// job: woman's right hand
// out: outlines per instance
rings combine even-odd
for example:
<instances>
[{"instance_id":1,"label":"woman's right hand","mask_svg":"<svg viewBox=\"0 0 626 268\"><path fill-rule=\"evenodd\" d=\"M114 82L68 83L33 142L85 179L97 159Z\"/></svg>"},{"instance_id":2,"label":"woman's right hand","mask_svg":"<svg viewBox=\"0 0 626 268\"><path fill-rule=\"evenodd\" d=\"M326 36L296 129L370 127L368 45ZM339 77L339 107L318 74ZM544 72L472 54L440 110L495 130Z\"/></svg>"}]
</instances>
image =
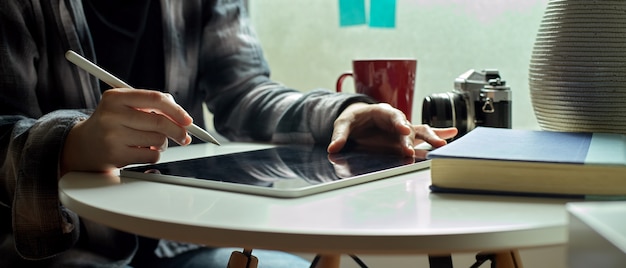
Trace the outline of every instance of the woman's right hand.
<instances>
[{"instance_id":1,"label":"woman's right hand","mask_svg":"<svg viewBox=\"0 0 626 268\"><path fill-rule=\"evenodd\" d=\"M70 171L88 171L107 172L130 164L145 163L153 163L159 160L160 152L167 148L168 137L181 145L186 145L191 142L191 138L184 127L192 124L192 119L186 111L175 102L171 95L151 90L119 88L105 91L97 108L89 118L76 124L70 131L66 139L61 158L61 175Z\"/></svg>"}]
</instances>

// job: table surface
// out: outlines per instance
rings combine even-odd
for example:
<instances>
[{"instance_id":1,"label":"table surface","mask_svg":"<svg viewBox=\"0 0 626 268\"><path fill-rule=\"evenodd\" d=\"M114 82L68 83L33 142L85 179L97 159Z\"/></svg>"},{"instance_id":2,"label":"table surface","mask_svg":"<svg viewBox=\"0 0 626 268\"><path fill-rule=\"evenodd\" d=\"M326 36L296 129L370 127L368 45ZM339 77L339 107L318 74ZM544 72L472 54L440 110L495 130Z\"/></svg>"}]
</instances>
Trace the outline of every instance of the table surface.
<instances>
[{"instance_id":1,"label":"table surface","mask_svg":"<svg viewBox=\"0 0 626 268\"><path fill-rule=\"evenodd\" d=\"M567 215L564 204L572 200L543 198L442 194L433 194L429 190L431 172L427 169L416 172L300 198L285 199L243 194L138 180L103 174L73 172L62 177L59 183L61 200L64 205L84 217L118 229L146 236L216 246L229 246L327 254L429 254L529 248L564 244L567 240ZM229 143L219 147L207 144L170 148L163 154L161 162L261 148L269 145L238 143Z\"/></svg>"},{"instance_id":2,"label":"table surface","mask_svg":"<svg viewBox=\"0 0 626 268\"><path fill-rule=\"evenodd\" d=\"M571 215L576 217L587 225L591 229L598 234L611 243L617 248L626 254L626 226L624 222L626 211L626 201L615 201L613 202L574 202L566 204L566 209Z\"/></svg>"}]
</instances>

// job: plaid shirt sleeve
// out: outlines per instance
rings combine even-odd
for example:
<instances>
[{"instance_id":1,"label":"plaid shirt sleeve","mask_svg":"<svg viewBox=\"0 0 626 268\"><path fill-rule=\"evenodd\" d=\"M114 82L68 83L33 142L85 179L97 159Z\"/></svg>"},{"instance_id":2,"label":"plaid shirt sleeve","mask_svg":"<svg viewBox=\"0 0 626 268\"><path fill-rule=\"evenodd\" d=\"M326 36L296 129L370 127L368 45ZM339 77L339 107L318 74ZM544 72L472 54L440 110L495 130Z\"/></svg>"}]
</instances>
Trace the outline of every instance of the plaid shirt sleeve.
<instances>
[{"instance_id":1,"label":"plaid shirt sleeve","mask_svg":"<svg viewBox=\"0 0 626 268\"><path fill-rule=\"evenodd\" d=\"M25 259L37 259L57 254L71 247L78 240L78 216L65 208L60 204L57 185L58 179L58 161L62 146L62 141L69 130L84 114L73 111L59 111L45 116L37 120L16 116L0 116L3 144L8 145L2 167L2 178L5 185L1 202L5 205L11 207L13 231L17 250Z\"/></svg>"},{"instance_id":2,"label":"plaid shirt sleeve","mask_svg":"<svg viewBox=\"0 0 626 268\"><path fill-rule=\"evenodd\" d=\"M306 92L293 89L271 80L268 64L264 58L260 43L251 25L242 1L222 1L205 12L204 24L201 28L201 37L199 49L198 80L199 89L214 117L215 127L221 134L232 140L245 141L262 141L280 143L314 143L327 144L330 140L335 119L347 104L358 101L371 103L372 100L363 95L351 94L340 94L324 89L317 89Z\"/></svg>"}]
</instances>

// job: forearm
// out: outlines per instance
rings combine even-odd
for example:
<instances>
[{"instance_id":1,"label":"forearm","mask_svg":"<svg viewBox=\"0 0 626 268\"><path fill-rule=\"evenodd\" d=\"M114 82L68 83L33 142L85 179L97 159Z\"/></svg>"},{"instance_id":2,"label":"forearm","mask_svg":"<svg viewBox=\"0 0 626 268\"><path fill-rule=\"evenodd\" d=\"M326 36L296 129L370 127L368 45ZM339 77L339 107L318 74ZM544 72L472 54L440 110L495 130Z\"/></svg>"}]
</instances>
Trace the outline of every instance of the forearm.
<instances>
[{"instance_id":1,"label":"forearm","mask_svg":"<svg viewBox=\"0 0 626 268\"><path fill-rule=\"evenodd\" d=\"M212 13L209 22L204 28L200 57L199 69L200 89L207 93L204 96L210 110L214 115L214 125L221 134L232 140L248 140L284 143L328 143L332 134L333 122L347 104L359 101L371 103L370 99L362 95L338 94L325 90L316 90L304 93L271 81L269 67L264 58L260 44L253 31L243 6L239 4L217 5Z\"/></svg>"},{"instance_id":2,"label":"forearm","mask_svg":"<svg viewBox=\"0 0 626 268\"><path fill-rule=\"evenodd\" d=\"M327 145L330 141L332 134L335 120L347 105L357 102L369 103L370 99L362 95L350 94L339 94L324 90L315 90L303 94L297 100L289 102L287 108L279 117L275 129L268 129L272 136L272 142L279 143L314 143Z\"/></svg>"},{"instance_id":3,"label":"forearm","mask_svg":"<svg viewBox=\"0 0 626 268\"><path fill-rule=\"evenodd\" d=\"M333 122L345 107L352 103L359 102L372 103L371 99L363 95L347 94L338 94L325 90L315 90L303 93L272 82L259 85L246 94L241 94L241 98L235 98L229 105L225 105L220 109L214 110L216 129L225 136L232 140L245 141L261 141L279 143L309 143L328 144L333 130Z\"/></svg>"},{"instance_id":4,"label":"forearm","mask_svg":"<svg viewBox=\"0 0 626 268\"><path fill-rule=\"evenodd\" d=\"M2 148L6 148L2 165L3 193L2 202L9 206L13 212L12 225L17 251L26 258L33 259L45 258L63 251L74 245L78 238L78 217L74 213L63 208L58 197L59 160L65 137L77 119L86 115L73 111L60 111L43 116L37 120L23 117L9 116L2 116Z\"/></svg>"}]
</instances>

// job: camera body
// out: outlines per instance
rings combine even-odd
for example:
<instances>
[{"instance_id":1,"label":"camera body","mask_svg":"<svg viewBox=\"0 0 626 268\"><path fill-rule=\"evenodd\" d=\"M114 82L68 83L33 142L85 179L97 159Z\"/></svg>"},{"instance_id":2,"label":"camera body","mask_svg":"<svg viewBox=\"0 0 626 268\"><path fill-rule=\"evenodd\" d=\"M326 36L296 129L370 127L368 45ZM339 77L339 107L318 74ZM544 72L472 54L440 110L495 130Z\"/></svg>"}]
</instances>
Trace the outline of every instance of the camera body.
<instances>
[{"instance_id":1,"label":"camera body","mask_svg":"<svg viewBox=\"0 0 626 268\"><path fill-rule=\"evenodd\" d=\"M501 78L498 70L492 69L483 70L479 72L472 69L455 78L454 85L454 90L450 92L432 94L428 96L423 100L422 111L422 123L430 125L432 127L456 127L459 132L455 138L461 137L478 126L502 128L512 128L511 115L511 90Z\"/></svg>"}]
</instances>

